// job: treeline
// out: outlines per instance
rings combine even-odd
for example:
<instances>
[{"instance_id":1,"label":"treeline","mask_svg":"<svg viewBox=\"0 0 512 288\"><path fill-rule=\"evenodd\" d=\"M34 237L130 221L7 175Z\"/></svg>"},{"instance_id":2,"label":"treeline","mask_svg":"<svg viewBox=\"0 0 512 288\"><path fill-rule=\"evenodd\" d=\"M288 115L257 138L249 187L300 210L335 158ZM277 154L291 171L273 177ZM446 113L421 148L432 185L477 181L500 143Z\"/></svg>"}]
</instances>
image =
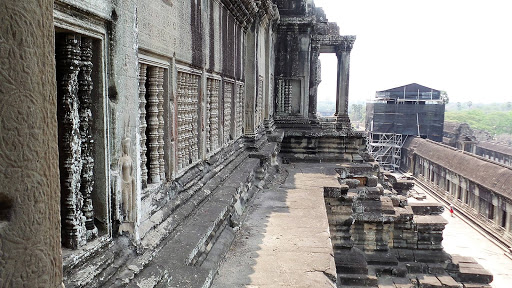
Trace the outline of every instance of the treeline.
<instances>
[{"instance_id":1,"label":"treeline","mask_svg":"<svg viewBox=\"0 0 512 288\"><path fill-rule=\"evenodd\" d=\"M482 104L461 103L461 104L457 103L454 103L447 108L445 114L445 120L448 121L464 122L469 124L472 128L486 131L493 135L508 134L512 134L512 102L504 103ZM452 109L454 105L456 109Z\"/></svg>"}]
</instances>

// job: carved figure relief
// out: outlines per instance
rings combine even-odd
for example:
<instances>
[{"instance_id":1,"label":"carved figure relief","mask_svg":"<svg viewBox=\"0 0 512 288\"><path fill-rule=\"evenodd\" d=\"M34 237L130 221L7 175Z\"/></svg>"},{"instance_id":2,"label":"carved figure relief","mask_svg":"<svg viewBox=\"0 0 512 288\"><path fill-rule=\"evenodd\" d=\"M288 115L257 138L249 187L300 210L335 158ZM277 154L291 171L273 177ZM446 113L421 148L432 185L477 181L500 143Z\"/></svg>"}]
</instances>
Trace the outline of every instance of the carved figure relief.
<instances>
[{"instance_id":1,"label":"carved figure relief","mask_svg":"<svg viewBox=\"0 0 512 288\"><path fill-rule=\"evenodd\" d=\"M97 229L94 224L94 210L91 195L93 191L94 179L94 169L92 127L93 121L91 92L93 88L93 82L91 78L92 68L92 39L75 33L58 33L56 45L57 82L58 94L57 92L58 109L60 165L61 180L62 216L62 242L65 247L75 249L97 236Z\"/></svg>"},{"instance_id":2,"label":"carved figure relief","mask_svg":"<svg viewBox=\"0 0 512 288\"><path fill-rule=\"evenodd\" d=\"M118 164L121 178L121 188L122 208L123 222L135 222L136 218L136 190L135 179L133 176L133 163L132 159L129 154L131 146L131 141L129 138L125 138L122 142L122 155L119 160Z\"/></svg>"},{"instance_id":3,"label":"carved figure relief","mask_svg":"<svg viewBox=\"0 0 512 288\"><path fill-rule=\"evenodd\" d=\"M223 100L224 106L223 112L224 118L224 124L223 128L224 138L224 143L228 143L231 139L231 117L232 109L233 87L233 83L227 82L226 82L224 86L224 102Z\"/></svg>"},{"instance_id":4,"label":"carved figure relief","mask_svg":"<svg viewBox=\"0 0 512 288\"><path fill-rule=\"evenodd\" d=\"M177 143L177 161L178 171L188 166L199 159L198 135L199 133L198 127L199 107L198 103L199 95L199 90L200 76L186 72L178 71L177 91L177 95L176 99L177 103Z\"/></svg>"},{"instance_id":5,"label":"carved figure relief","mask_svg":"<svg viewBox=\"0 0 512 288\"><path fill-rule=\"evenodd\" d=\"M216 79L208 78L207 81L207 105L206 116L207 120L206 131L206 146L208 152L214 151L218 148L219 120L219 100L220 84L220 80Z\"/></svg>"}]
</instances>

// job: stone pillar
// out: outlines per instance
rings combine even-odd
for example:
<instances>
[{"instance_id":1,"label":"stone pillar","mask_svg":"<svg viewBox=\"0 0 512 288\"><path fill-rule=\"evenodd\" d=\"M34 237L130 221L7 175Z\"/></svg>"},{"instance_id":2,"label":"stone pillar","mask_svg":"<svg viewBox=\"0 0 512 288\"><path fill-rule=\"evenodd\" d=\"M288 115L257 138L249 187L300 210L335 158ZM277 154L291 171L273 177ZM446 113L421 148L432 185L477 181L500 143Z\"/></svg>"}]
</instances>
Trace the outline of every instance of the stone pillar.
<instances>
[{"instance_id":1,"label":"stone pillar","mask_svg":"<svg viewBox=\"0 0 512 288\"><path fill-rule=\"evenodd\" d=\"M321 67L319 59L320 53L320 44L312 44L311 51L310 79L309 103L308 116L311 119L317 119L316 111L317 113L317 98L318 86L321 81L320 73L321 71Z\"/></svg>"},{"instance_id":2,"label":"stone pillar","mask_svg":"<svg viewBox=\"0 0 512 288\"><path fill-rule=\"evenodd\" d=\"M244 106L245 106L244 111L245 112L244 119L244 135L249 143L250 141L255 139L256 133L256 126L255 119L258 77L257 70L257 42L258 24L253 24L253 27L246 32L246 56L245 67L245 90L246 94Z\"/></svg>"},{"instance_id":3,"label":"stone pillar","mask_svg":"<svg viewBox=\"0 0 512 288\"><path fill-rule=\"evenodd\" d=\"M60 287L62 283L62 268L60 236L60 202L59 157L57 137L57 104L55 76L53 10L53 1L45 0L37 1L29 0L25 1L5 0L0 2L0 30L3 51L0 55L1 70L0 77L0 155L0 234L0 287Z\"/></svg>"},{"instance_id":4,"label":"stone pillar","mask_svg":"<svg viewBox=\"0 0 512 288\"><path fill-rule=\"evenodd\" d=\"M335 116L342 117L348 117L348 104L349 82L350 50L351 52L352 44L347 41L341 45L337 47L336 55L338 60L337 79L336 104L336 111Z\"/></svg>"}]
</instances>

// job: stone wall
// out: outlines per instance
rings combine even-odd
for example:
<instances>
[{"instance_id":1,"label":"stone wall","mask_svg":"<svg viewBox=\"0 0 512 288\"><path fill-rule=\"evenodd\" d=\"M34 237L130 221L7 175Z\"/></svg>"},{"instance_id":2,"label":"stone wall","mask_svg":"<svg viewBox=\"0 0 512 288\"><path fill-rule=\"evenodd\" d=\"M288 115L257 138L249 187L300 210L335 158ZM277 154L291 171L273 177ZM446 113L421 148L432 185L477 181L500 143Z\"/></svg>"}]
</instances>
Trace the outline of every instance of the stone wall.
<instances>
[{"instance_id":1,"label":"stone wall","mask_svg":"<svg viewBox=\"0 0 512 288\"><path fill-rule=\"evenodd\" d=\"M455 207L459 211L495 236L508 245L512 244L512 214L512 198L508 189L508 182L512 174L512 169L506 166L475 155L467 152L463 152L447 146L422 139L415 138L406 142L402 155L404 159L402 169L411 173L431 189L440 197Z\"/></svg>"}]
</instances>

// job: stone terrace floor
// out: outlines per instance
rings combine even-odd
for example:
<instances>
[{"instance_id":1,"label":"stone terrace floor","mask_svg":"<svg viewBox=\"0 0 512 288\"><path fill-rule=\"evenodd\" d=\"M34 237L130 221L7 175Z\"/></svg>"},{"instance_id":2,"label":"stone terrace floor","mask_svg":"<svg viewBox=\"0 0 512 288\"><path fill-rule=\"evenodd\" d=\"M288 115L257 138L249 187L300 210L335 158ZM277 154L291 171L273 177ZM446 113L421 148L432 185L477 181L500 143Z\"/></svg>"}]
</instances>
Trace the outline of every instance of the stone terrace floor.
<instances>
[{"instance_id":1,"label":"stone terrace floor","mask_svg":"<svg viewBox=\"0 0 512 288\"><path fill-rule=\"evenodd\" d=\"M213 288L237 287L336 287L334 282L335 268L329 236L327 219L323 197L323 186L339 186L334 169L336 165L331 163L325 164L295 163L283 166L290 174L280 183L275 183L257 194L247 212L245 221L212 284ZM449 223L445 228L443 244L446 252L475 258L480 264L494 275L493 287L499 288L512 287L512 260L505 255L503 250L457 217L451 218L447 208L443 215ZM428 195L427 201L436 201ZM415 190L422 191L417 185Z\"/></svg>"},{"instance_id":2,"label":"stone terrace floor","mask_svg":"<svg viewBox=\"0 0 512 288\"><path fill-rule=\"evenodd\" d=\"M249 209L245 221L215 278L212 287L216 288L235 287L335 287L335 268L331 244L329 238L328 225L323 196L323 186L339 186L334 169L335 164L295 164L283 165L289 174L282 185L276 183L268 189L264 189L255 196L254 201Z\"/></svg>"},{"instance_id":3,"label":"stone terrace floor","mask_svg":"<svg viewBox=\"0 0 512 288\"><path fill-rule=\"evenodd\" d=\"M443 235L443 245L446 252L450 254L457 254L472 257L481 265L486 269L493 274L494 280L490 283L492 287L501 288L505 288L512 287L512 260L503 253L506 252L458 217L456 213L452 219L449 212L449 207L445 207L445 212L441 215L449 222L445 228ZM427 195L427 199L422 201L436 201L419 186L415 186L415 190L423 192Z\"/></svg>"}]
</instances>

